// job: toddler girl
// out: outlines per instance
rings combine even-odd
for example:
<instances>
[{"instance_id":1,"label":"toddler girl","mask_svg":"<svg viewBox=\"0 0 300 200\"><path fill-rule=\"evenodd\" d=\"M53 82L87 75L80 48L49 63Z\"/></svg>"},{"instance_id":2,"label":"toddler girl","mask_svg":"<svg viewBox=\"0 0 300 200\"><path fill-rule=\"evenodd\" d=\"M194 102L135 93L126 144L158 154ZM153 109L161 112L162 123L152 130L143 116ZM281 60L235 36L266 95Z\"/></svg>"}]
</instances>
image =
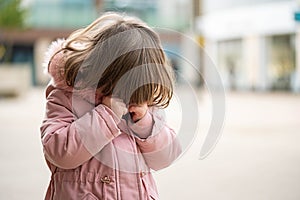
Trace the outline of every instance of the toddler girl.
<instances>
[{"instance_id":1,"label":"toddler girl","mask_svg":"<svg viewBox=\"0 0 300 200\"><path fill-rule=\"evenodd\" d=\"M46 62L47 70L51 76L51 80L46 89L46 114L40 129L45 158L52 174L50 182L45 199L67 200L72 199L137 200L159 199L155 183L151 174L151 170L158 170L169 166L182 152L173 130L166 125L163 116L160 111L169 104L173 93L173 72L162 49L158 35L144 23L138 19L114 13L106 13L84 29L73 32L66 40L58 40L51 45L48 52L49 58Z\"/></svg>"}]
</instances>

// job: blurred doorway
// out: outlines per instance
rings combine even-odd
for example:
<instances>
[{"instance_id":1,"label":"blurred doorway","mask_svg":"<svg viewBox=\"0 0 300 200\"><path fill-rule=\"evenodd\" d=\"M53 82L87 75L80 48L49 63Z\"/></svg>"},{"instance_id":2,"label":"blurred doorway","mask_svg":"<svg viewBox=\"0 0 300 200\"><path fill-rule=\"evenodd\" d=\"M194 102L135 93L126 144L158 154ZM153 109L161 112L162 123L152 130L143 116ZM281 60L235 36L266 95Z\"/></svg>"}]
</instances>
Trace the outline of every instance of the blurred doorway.
<instances>
[{"instance_id":1,"label":"blurred doorway","mask_svg":"<svg viewBox=\"0 0 300 200\"><path fill-rule=\"evenodd\" d=\"M223 73L225 80L226 87L232 90L238 89L238 88L242 87L243 71L243 66L241 66L242 61L243 57L242 52L242 40L241 39L237 39L233 40L221 41L218 44L218 61L220 69Z\"/></svg>"},{"instance_id":2,"label":"blurred doorway","mask_svg":"<svg viewBox=\"0 0 300 200\"><path fill-rule=\"evenodd\" d=\"M293 77L295 73L295 35L289 34L284 35L278 35L267 37L266 43L267 59L266 57L267 67L267 73L270 89L275 90L290 90L292 86Z\"/></svg>"}]
</instances>

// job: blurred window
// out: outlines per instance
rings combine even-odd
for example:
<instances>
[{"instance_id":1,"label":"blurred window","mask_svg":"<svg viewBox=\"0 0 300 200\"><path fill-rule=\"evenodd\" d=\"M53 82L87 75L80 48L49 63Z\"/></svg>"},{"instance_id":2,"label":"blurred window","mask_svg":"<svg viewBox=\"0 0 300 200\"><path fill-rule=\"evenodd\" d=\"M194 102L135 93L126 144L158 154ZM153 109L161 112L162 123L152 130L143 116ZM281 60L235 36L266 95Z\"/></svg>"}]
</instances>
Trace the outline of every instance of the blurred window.
<instances>
[{"instance_id":1,"label":"blurred window","mask_svg":"<svg viewBox=\"0 0 300 200\"><path fill-rule=\"evenodd\" d=\"M94 5L94 0L61 0L57 1L45 0L37 0L32 6L30 12L29 24L34 27L49 28L76 28L84 26L90 23L96 18L97 14L97 9Z\"/></svg>"},{"instance_id":2,"label":"blurred window","mask_svg":"<svg viewBox=\"0 0 300 200\"><path fill-rule=\"evenodd\" d=\"M125 12L138 17L142 19L148 23L152 25L158 24L157 19L157 0L142 0L138 1L130 0L104 0L104 11L112 11Z\"/></svg>"}]
</instances>

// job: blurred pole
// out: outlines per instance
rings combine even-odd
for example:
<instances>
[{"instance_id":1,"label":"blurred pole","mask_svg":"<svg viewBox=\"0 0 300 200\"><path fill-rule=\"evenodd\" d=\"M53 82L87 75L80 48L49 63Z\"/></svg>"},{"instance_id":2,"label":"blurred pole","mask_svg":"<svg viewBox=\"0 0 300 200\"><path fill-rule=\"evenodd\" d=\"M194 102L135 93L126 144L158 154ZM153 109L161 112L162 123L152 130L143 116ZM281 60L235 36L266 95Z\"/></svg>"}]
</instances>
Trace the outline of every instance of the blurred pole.
<instances>
[{"instance_id":1,"label":"blurred pole","mask_svg":"<svg viewBox=\"0 0 300 200\"><path fill-rule=\"evenodd\" d=\"M295 46L296 54L296 66L295 70L294 81L293 88L294 92L300 92L300 26L298 23L296 33L296 39L295 37L296 43L296 48Z\"/></svg>"},{"instance_id":2,"label":"blurred pole","mask_svg":"<svg viewBox=\"0 0 300 200\"><path fill-rule=\"evenodd\" d=\"M260 58L260 57L259 36L255 35L250 35L243 38L243 46L244 44L243 53L244 55L243 66L245 66L246 78L246 80L244 80L246 84L247 89L256 89L258 85L259 72L260 66L259 62Z\"/></svg>"},{"instance_id":3,"label":"blurred pole","mask_svg":"<svg viewBox=\"0 0 300 200\"><path fill-rule=\"evenodd\" d=\"M243 38L243 44L244 46L243 51L244 58L243 62L243 66L245 66L247 80L245 80L246 86L245 90L246 89L250 89L260 91L265 91L267 88L267 72L266 65L265 38L264 38L257 34L252 34L254 35L248 35Z\"/></svg>"},{"instance_id":4,"label":"blurred pole","mask_svg":"<svg viewBox=\"0 0 300 200\"><path fill-rule=\"evenodd\" d=\"M100 14L102 11L103 13L104 8L103 10L103 0L94 0L94 4L96 8L97 13Z\"/></svg>"},{"instance_id":5,"label":"blurred pole","mask_svg":"<svg viewBox=\"0 0 300 200\"><path fill-rule=\"evenodd\" d=\"M192 21L193 19L192 28L193 32L196 33L196 39L200 48L200 50L198 54L199 58L199 68L200 74L203 76L199 76L197 81L197 85L201 87L204 85L204 53L205 43L205 39L201 30L197 30L196 24L197 18L199 18L202 16L203 12L203 0L193 0L192 3L193 1L192 8L193 6L192 13Z\"/></svg>"},{"instance_id":6,"label":"blurred pole","mask_svg":"<svg viewBox=\"0 0 300 200\"><path fill-rule=\"evenodd\" d=\"M192 15L194 16L192 16L194 21L192 22L196 22L195 21L196 18L201 16L202 14L202 0L193 0L193 10ZM194 24L194 23L191 24L193 24L193 30L195 25Z\"/></svg>"},{"instance_id":7,"label":"blurred pole","mask_svg":"<svg viewBox=\"0 0 300 200\"><path fill-rule=\"evenodd\" d=\"M294 92L300 92L300 25L300 21L299 21L296 19L297 22L296 29L295 43L296 43L295 49L296 55L295 70L293 88ZM297 6L298 8L297 13L300 13L300 0L297 0Z\"/></svg>"}]
</instances>

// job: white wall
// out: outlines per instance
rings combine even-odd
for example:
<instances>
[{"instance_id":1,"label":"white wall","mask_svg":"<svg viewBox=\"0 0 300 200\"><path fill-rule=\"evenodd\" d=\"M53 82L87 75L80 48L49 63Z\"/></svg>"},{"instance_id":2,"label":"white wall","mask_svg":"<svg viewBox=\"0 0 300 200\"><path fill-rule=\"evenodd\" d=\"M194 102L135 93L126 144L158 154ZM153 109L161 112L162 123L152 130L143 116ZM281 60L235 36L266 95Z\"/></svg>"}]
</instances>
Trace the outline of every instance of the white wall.
<instances>
[{"instance_id":1,"label":"white wall","mask_svg":"<svg viewBox=\"0 0 300 200\"><path fill-rule=\"evenodd\" d=\"M293 16L297 6L296 2L288 1L284 1L282 2L269 3L263 4L259 4L256 6L250 6L219 11L217 12L209 13L197 19L196 22L198 31L202 32L206 38L209 38L215 40L221 40L245 36L246 35L262 35L288 33L295 32L296 26Z\"/></svg>"},{"instance_id":2,"label":"white wall","mask_svg":"<svg viewBox=\"0 0 300 200\"><path fill-rule=\"evenodd\" d=\"M229 8L250 6L260 4L264 4L269 2L272 3L281 1L293 1L291 0L204 0L203 3L203 8L205 13L212 12L220 10L228 9Z\"/></svg>"}]
</instances>

